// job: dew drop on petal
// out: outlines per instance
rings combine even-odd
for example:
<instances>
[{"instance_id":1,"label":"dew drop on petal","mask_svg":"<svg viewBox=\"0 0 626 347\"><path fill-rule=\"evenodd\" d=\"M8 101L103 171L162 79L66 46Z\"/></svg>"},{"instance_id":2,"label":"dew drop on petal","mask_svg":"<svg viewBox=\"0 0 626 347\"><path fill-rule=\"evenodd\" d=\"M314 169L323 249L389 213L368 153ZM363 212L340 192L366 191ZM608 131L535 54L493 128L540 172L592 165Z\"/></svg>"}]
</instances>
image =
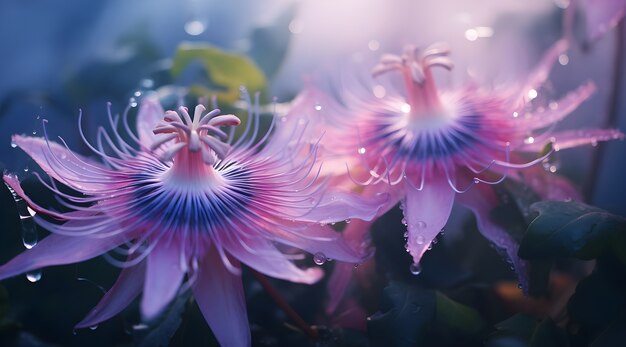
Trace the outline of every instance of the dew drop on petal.
<instances>
[{"instance_id":1,"label":"dew drop on petal","mask_svg":"<svg viewBox=\"0 0 626 347\"><path fill-rule=\"evenodd\" d=\"M322 106L319 104L315 104L314 108L317 112L318 111L322 110Z\"/></svg>"},{"instance_id":2,"label":"dew drop on petal","mask_svg":"<svg viewBox=\"0 0 626 347\"><path fill-rule=\"evenodd\" d=\"M519 289L523 289L523 285L520 283L519 282L517 286L518 288Z\"/></svg>"},{"instance_id":3,"label":"dew drop on petal","mask_svg":"<svg viewBox=\"0 0 626 347\"><path fill-rule=\"evenodd\" d=\"M26 277L28 281L34 283L40 280L42 276L42 271L40 270L36 270L31 272L26 273Z\"/></svg>"},{"instance_id":4,"label":"dew drop on petal","mask_svg":"<svg viewBox=\"0 0 626 347\"><path fill-rule=\"evenodd\" d=\"M425 242L425 240L423 236L421 235L419 235L416 239L417 244L420 245L424 244Z\"/></svg>"},{"instance_id":5,"label":"dew drop on petal","mask_svg":"<svg viewBox=\"0 0 626 347\"><path fill-rule=\"evenodd\" d=\"M313 259L314 263L321 266L322 265L328 260L324 253L320 252L316 252L318 253L315 253Z\"/></svg>"},{"instance_id":6,"label":"dew drop on petal","mask_svg":"<svg viewBox=\"0 0 626 347\"><path fill-rule=\"evenodd\" d=\"M419 221L416 223L416 227L420 229L425 229L427 227L427 223L423 221Z\"/></svg>"},{"instance_id":7,"label":"dew drop on petal","mask_svg":"<svg viewBox=\"0 0 626 347\"><path fill-rule=\"evenodd\" d=\"M351 219L346 219L345 222L347 224L351 223Z\"/></svg>"},{"instance_id":8,"label":"dew drop on petal","mask_svg":"<svg viewBox=\"0 0 626 347\"><path fill-rule=\"evenodd\" d=\"M366 153L366 149L364 147L360 147L358 150L358 153L362 155Z\"/></svg>"},{"instance_id":9,"label":"dew drop on petal","mask_svg":"<svg viewBox=\"0 0 626 347\"><path fill-rule=\"evenodd\" d=\"M17 146L17 144L16 143L12 141L11 143L11 147L14 148L18 147Z\"/></svg>"},{"instance_id":10,"label":"dew drop on petal","mask_svg":"<svg viewBox=\"0 0 626 347\"><path fill-rule=\"evenodd\" d=\"M409 270L412 275L418 275L420 274L422 270L420 265L416 263L412 263L409 267Z\"/></svg>"},{"instance_id":11,"label":"dew drop on petal","mask_svg":"<svg viewBox=\"0 0 626 347\"><path fill-rule=\"evenodd\" d=\"M29 170L28 166L27 168L26 166L23 170L24 172L28 172Z\"/></svg>"},{"instance_id":12,"label":"dew drop on petal","mask_svg":"<svg viewBox=\"0 0 626 347\"><path fill-rule=\"evenodd\" d=\"M132 96L129 100L129 103L130 107L136 107L138 104L137 100L133 97Z\"/></svg>"},{"instance_id":13,"label":"dew drop on petal","mask_svg":"<svg viewBox=\"0 0 626 347\"><path fill-rule=\"evenodd\" d=\"M401 223L405 226L409 225L407 223L407 222L406 218L402 218Z\"/></svg>"},{"instance_id":14,"label":"dew drop on petal","mask_svg":"<svg viewBox=\"0 0 626 347\"><path fill-rule=\"evenodd\" d=\"M536 99L538 95L538 93L536 89L530 89L527 94L528 98L531 100Z\"/></svg>"},{"instance_id":15,"label":"dew drop on petal","mask_svg":"<svg viewBox=\"0 0 626 347\"><path fill-rule=\"evenodd\" d=\"M403 236L405 237L403 238L408 238L409 234L408 231L406 232L404 232Z\"/></svg>"},{"instance_id":16,"label":"dew drop on petal","mask_svg":"<svg viewBox=\"0 0 626 347\"><path fill-rule=\"evenodd\" d=\"M96 330L98 327L98 325L92 325L94 326L90 326L89 329L92 330Z\"/></svg>"},{"instance_id":17,"label":"dew drop on petal","mask_svg":"<svg viewBox=\"0 0 626 347\"><path fill-rule=\"evenodd\" d=\"M206 29L206 25L203 21L195 19L189 21L184 25L184 29L186 33L192 36L196 36L202 34Z\"/></svg>"}]
</instances>

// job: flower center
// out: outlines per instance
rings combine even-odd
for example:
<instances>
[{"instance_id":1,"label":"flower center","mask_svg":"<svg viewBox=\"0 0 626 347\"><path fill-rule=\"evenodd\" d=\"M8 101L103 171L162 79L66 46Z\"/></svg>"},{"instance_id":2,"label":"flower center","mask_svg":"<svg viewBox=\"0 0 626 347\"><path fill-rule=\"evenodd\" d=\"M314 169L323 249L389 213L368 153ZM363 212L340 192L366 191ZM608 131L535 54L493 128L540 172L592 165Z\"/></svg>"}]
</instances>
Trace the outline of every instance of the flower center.
<instances>
[{"instance_id":1,"label":"flower center","mask_svg":"<svg viewBox=\"0 0 626 347\"><path fill-rule=\"evenodd\" d=\"M230 149L230 145L222 141L228 135L218 127L221 126L235 126L240 124L239 118L233 115L219 115L220 109L215 109L203 115L206 110L204 106L196 105L192 119L186 107L180 107L178 111L166 111L163 120L158 123L152 132L163 136L150 147L153 151L167 143L174 141L159 154L163 161L173 161L172 172L175 176L181 176L187 179L197 177L206 177L214 172L213 165L219 160L224 158Z\"/></svg>"},{"instance_id":2,"label":"flower center","mask_svg":"<svg viewBox=\"0 0 626 347\"><path fill-rule=\"evenodd\" d=\"M406 46L401 56L389 54L383 55L380 61L371 72L374 77L395 70L399 70L403 77L407 96L408 106L402 107L403 112L409 114L411 119L424 118L435 118L445 113L444 107L442 106L432 74L431 68L434 66L440 66L450 70L453 64L449 57L450 49L442 44L434 44L423 49L419 49L411 45Z\"/></svg>"}]
</instances>

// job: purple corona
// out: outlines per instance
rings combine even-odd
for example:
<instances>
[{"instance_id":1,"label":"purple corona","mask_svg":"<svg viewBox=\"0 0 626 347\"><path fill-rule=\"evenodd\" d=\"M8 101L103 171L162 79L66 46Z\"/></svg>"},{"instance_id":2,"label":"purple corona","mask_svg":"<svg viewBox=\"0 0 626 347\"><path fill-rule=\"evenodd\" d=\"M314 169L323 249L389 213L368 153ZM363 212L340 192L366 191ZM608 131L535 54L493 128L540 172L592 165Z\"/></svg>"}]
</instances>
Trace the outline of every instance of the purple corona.
<instances>
[{"instance_id":1,"label":"purple corona","mask_svg":"<svg viewBox=\"0 0 626 347\"><path fill-rule=\"evenodd\" d=\"M117 314L141 293L141 313L148 321L159 314L181 289L190 287L203 314L221 344L231 346L250 345L250 337L241 279L241 263L272 277L300 283L315 283L323 273L319 268L300 269L292 261L294 254L286 255L279 251L286 246L340 261L359 262L363 255L352 249L339 234L322 224L354 218L372 219L388 198L382 194L366 201L353 194L328 188L316 173L319 169L316 147L299 141L300 133L294 131L290 146L272 146L269 132L259 141L258 101L253 106L245 92L250 110L245 133L235 143L223 127L239 125L240 119L233 115L220 115L218 110L207 111L200 104L191 112L186 108L164 112L156 98L148 95L142 102L137 117L137 134L130 131L126 117L113 117L109 109L110 130L99 129L97 143L91 144L83 137L84 141L100 160L96 161L73 152L64 145L42 138L14 136L13 141L36 161L53 180L40 179L72 212L60 213L38 205L25 194L15 176L4 175L5 183L36 212L36 222L52 233L34 247L18 255L0 268L1 279L47 266L74 263L105 254L123 268L118 280L100 302L77 327L93 326ZM76 190L79 194L71 196L56 187L57 181ZM117 133L120 128L125 129L125 134Z\"/></svg>"}]
</instances>

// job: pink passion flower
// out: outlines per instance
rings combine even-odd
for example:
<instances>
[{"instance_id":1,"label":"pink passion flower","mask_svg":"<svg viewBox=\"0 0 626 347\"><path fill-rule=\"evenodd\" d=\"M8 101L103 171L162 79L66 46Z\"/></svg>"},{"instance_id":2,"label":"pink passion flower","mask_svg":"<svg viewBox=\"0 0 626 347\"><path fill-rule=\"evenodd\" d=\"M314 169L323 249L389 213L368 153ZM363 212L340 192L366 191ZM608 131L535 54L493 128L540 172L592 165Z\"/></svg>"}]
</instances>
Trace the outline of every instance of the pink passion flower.
<instances>
[{"instance_id":1,"label":"pink passion flower","mask_svg":"<svg viewBox=\"0 0 626 347\"><path fill-rule=\"evenodd\" d=\"M433 67L452 68L448 47L440 44L421 49L408 45L401 56L385 54L371 72L375 77L392 72L400 73L404 87L404 95L396 95L373 88L374 93L355 93L362 86L342 85L343 105L315 88L308 88L294 102L287 119L312 119L313 128L325 134L320 146L326 161L335 163L323 174L348 177L355 183L365 186L365 193L387 191L393 197L385 209L390 208L399 201L404 214L403 224L407 226L406 249L412 257L411 272L418 274L420 260L448 220L455 200L472 210L481 233L505 253L516 270L522 287L527 288L527 265L517 256L518 242L490 217L491 210L500 203L493 186L508 178L523 181L546 199L574 197L570 185L551 173L544 171L539 164L555 151L605 140L623 138L620 131L591 129L557 132L553 129L555 124L570 113L594 92L594 84L587 82L562 98L538 108L533 103L554 62L568 47L563 39L552 47L526 81L520 85L492 90L483 89L473 84L457 90L439 91L432 74ZM346 288L346 275L334 273L331 282L331 297ZM351 229L345 232L355 238L360 232ZM371 223L360 223L364 233ZM329 306L336 307L336 300ZM313 133L310 140L318 135Z\"/></svg>"},{"instance_id":2,"label":"pink passion flower","mask_svg":"<svg viewBox=\"0 0 626 347\"><path fill-rule=\"evenodd\" d=\"M99 128L97 144L91 145L81 133L85 142L101 161L96 161L73 152L64 145L40 138L15 135L12 141L34 159L53 180L49 182L37 176L72 212L61 213L38 205L25 194L15 176L5 174L4 179L14 194L24 199L37 214L34 220L52 233L34 247L18 255L0 268L0 280L47 266L75 263L107 253L114 261L116 254L126 258L119 262L123 269L115 284L77 328L93 326L117 314L142 292L140 307L144 319L148 321L157 316L179 291L190 287L204 316L220 343L226 346L250 346L250 335L241 277L241 263L272 277L307 284L316 282L323 274L319 268L300 269L291 261L295 255L281 252L287 247L294 247L316 255L341 261L360 262L364 256L348 246L341 235L323 224L355 218L372 219L388 198L383 193L366 201L353 194L331 189L313 173L320 169L315 147L305 143L298 145L299 132L294 132L290 148L271 146L270 131L260 141L256 141L259 130L258 102L251 106L246 131L235 143L222 142L230 136L220 127L239 125L240 119L233 115L219 115L219 110L206 111L203 105L196 106L192 116L186 107L164 112L156 97L146 97L139 108L136 134L129 130L125 112L123 118L109 116L112 132ZM55 180L79 192L71 196L56 187ZM295 153L308 153L303 158L294 159ZM125 134L118 133L119 128L125 129Z\"/></svg>"}]
</instances>

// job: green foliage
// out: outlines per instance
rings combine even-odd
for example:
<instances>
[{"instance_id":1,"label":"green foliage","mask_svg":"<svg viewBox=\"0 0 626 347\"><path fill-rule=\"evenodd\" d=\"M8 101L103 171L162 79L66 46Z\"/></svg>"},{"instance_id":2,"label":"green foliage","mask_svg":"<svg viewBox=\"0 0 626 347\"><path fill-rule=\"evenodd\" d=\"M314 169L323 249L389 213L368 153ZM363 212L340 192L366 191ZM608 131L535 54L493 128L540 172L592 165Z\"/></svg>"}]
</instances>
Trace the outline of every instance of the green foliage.
<instances>
[{"instance_id":1,"label":"green foliage","mask_svg":"<svg viewBox=\"0 0 626 347\"><path fill-rule=\"evenodd\" d=\"M553 201L536 203L531 206L532 210L538 212L539 216L530 224L527 232L520 246L519 255L527 259L545 259L563 257L574 257L585 260L594 259L603 254L612 254L618 257L626 264L626 220L600 209L577 202L557 202Z\"/></svg>"},{"instance_id":2,"label":"green foliage","mask_svg":"<svg viewBox=\"0 0 626 347\"><path fill-rule=\"evenodd\" d=\"M266 80L265 76L255 63L245 56L232 53L228 53L207 44L199 44L185 43L180 45L174 57L170 73L175 78L179 78L192 62L199 62L202 66L210 83L209 87L196 83L189 88L192 95L208 97L216 96L220 104L230 105L240 98L240 86L245 86L251 93L260 92L263 98L267 92Z\"/></svg>"}]
</instances>

